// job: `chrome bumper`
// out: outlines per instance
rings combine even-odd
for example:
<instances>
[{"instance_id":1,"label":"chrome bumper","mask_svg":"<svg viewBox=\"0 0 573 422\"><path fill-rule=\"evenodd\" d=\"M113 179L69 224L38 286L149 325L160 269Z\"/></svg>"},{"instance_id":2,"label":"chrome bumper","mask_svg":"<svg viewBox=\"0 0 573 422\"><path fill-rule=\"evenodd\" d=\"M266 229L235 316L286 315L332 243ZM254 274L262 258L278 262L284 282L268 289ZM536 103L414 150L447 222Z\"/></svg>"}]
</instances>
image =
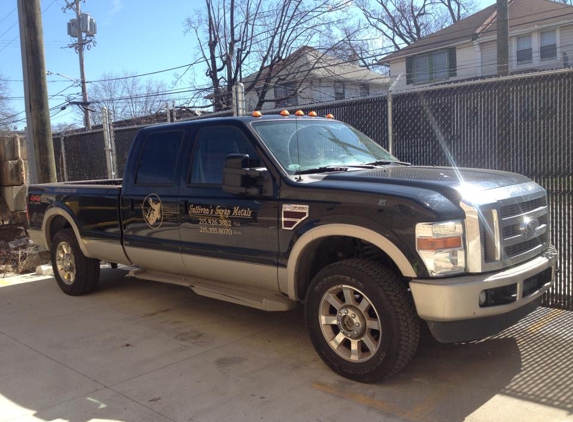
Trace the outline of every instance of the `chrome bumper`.
<instances>
[{"instance_id":1,"label":"chrome bumper","mask_svg":"<svg viewBox=\"0 0 573 422\"><path fill-rule=\"evenodd\" d=\"M423 320L439 322L470 320L507 314L529 304L542 296L553 284L555 273L555 267L558 255L554 248L550 248L547 252L531 260L517 266L498 272L439 279L415 279L410 282L410 286L418 314ZM517 296L514 302L502 305L483 307L479 306L479 296L482 291L513 284L517 284ZM552 268L551 281L533 293L523 297L524 281L547 269Z\"/></svg>"}]
</instances>

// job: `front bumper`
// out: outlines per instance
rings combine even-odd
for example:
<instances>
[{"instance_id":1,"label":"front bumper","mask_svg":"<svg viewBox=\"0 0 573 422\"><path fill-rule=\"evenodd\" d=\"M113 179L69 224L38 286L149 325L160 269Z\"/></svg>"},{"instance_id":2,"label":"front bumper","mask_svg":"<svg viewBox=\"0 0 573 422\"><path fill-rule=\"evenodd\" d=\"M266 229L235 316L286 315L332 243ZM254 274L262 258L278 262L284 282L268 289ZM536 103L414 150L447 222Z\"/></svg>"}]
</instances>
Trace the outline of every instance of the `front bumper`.
<instances>
[{"instance_id":1,"label":"front bumper","mask_svg":"<svg viewBox=\"0 0 573 422\"><path fill-rule=\"evenodd\" d=\"M547 252L531 260L517 266L498 272L440 279L415 279L409 282L419 316L427 322L433 334L439 341L448 342L464 341L492 335L514 324L536 308L541 301L541 297L553 283L558 253L551 247ZM515 302L502 305L480 307L479 296L482 291L515 284L517 288ZM549 281L536 290L524 296L524 280L534 277L551 267L551 276Z\"/></svg>"}]
</instances>

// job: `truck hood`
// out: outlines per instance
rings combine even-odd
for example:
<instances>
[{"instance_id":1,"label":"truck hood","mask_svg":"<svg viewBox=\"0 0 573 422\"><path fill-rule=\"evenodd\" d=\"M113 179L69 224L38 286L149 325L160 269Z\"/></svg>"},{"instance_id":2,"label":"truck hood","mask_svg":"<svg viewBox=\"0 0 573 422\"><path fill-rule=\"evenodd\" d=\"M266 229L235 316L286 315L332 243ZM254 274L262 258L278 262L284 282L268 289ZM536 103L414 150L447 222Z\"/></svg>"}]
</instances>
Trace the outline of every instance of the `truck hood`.
<instances>
[{"instance_id":1,"label":"truck hood","mask_svg":"<svg viewBox=\"0 0 573 422\"><path fill-rule=\"evenodd\" d=\"M484 191L530 182L531 180L524 176L513 173L491 170L443 167L405 166L389 166L379 169L364 171L352 171L329 174L325 179L332 180L339 180L354 181L364 183L399 183L412 186L430 185L432 186L439 185L457 188L463 185L471 185L474 189Z\"/></svg>"},{"instance_id":2,"label":"truck hood","mask_svg":"<svg viewBox=\"0 0 573 422\"><path fill-rule=\"evenodd\" d=\"M308 182L317 182L326 188L356 190L375 193L389 193L403 196L416 197L426 203L435 203L437 195L447 198L454 204L458 204L462 201L477 204L495 201L506 196L511 191L515 190L520 192L537 186L528 178L518 174L493 170L487 170L464 168L409 166L390 165L372 170L353 170L324 174L310 175Z\"/></svg>"}]
</instances>

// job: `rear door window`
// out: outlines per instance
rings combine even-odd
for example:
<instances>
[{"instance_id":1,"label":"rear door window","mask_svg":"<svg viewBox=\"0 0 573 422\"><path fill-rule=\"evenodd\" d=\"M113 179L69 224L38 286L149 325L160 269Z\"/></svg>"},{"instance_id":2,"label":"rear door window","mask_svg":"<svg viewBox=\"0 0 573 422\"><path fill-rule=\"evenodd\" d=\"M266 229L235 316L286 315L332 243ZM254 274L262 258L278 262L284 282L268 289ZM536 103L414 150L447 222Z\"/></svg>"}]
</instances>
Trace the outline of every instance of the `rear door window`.
<instances>
[{"instance_id":1,"label":"rear door window","mask_svg":"<svg viewBox=\"0 0 573 422\"><path fill-rule=\"evenodd\" d=\"M173 186L175 179L176 164L184 135L184 131L167 131L165 132L158 132L149 134L146 138L141 152L137 168L135 183L136 185Z\"/></svg>"}]
</instances>

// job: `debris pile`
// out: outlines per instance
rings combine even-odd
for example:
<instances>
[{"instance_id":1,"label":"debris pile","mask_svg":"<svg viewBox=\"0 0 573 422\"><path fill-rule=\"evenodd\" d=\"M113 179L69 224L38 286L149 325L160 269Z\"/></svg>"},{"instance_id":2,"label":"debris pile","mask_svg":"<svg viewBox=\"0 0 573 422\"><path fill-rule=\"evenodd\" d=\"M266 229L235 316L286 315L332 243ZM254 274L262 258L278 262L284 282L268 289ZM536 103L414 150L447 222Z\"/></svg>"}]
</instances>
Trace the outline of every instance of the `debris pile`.
<instances>
[{"instance_id":1,"label":"debris pile","mask_svg":"<svg viewBox=\"0 0 573 422\"><path fill-rule=\"evenodd\" d=\"M11 225L0 225L0 277L7 277L35 271L36 267L50 262L50 254L38 246L33 244L22 227Z\"/></svg>"}]
</instances>

